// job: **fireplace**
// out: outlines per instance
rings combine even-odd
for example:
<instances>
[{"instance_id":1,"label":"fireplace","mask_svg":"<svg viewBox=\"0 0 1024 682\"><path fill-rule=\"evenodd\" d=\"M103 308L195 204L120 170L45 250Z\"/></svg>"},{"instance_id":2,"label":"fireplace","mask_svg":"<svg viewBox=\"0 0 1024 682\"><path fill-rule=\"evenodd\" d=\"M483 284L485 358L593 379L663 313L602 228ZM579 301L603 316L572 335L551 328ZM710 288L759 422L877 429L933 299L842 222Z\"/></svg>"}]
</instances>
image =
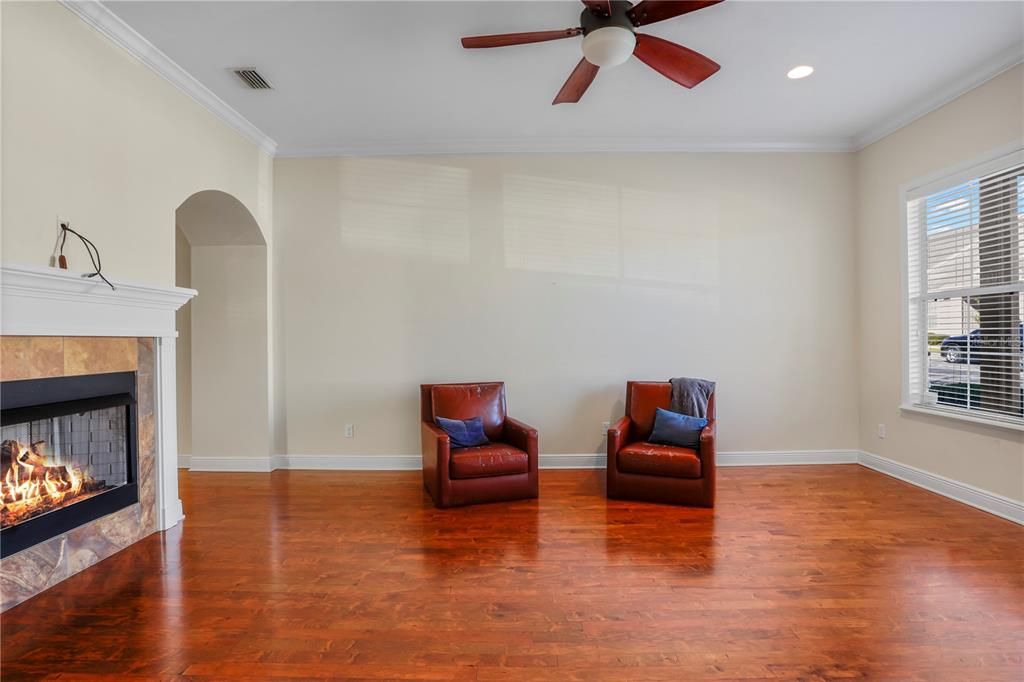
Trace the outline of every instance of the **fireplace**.
<instances>
[{"instance_id":1,"label":"fireplace","mask_svg":"<svg viewBox=\"0 0 1024 682\"><path fill-rule=\"evenodd\" d=\"M138 502L136 372L113 373L2 382L0 386L0 527L0 554L3 558Z\"/></svg>"},{"instance_id":2,"label":"fireplace","mask_svg":"<svg viewBox=\"0 0 1024 682\"><path fill-rule=\"evenodd\" d=\"M97 471L87 472L100 488L74 502L57 489L57 508L26 518L19 512L18 521L0 529L0 614L154 533L174 527L183 517L178 485L175 396L175 312L197 293L193 290L115 280L116 291L79 273L48 267L3 263L0 272L0 427L34 421L7 411L36 406L43 419L117 408L124 411L124 435L116 418L105 430L119 436L105 449L124 458L124 477L112 462L88 461ZM61 456L61 466L82 466L72 446L70 463L63 445L73 441L47 442L36 447L47 458ZM57 409L54 404L94 398L109 398L110 403L82 403L71 409ZM53 439L53 435L26 434L0 437L21 442ZM124 449L112 445L124 441Z\"/></svg>"}]
</instances>

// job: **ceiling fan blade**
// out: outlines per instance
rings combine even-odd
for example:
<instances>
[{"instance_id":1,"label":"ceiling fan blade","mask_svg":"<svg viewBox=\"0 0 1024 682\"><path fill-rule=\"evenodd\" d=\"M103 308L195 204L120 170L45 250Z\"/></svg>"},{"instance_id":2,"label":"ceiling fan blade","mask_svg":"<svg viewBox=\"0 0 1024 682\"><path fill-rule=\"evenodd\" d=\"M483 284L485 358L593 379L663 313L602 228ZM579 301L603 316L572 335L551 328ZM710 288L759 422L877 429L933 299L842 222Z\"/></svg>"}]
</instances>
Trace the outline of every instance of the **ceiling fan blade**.
<instances>
[{"instance_id":1,"label":"ceiling fan blade","mask_svg":"<svg viewBox=\"0 0 1024 682\"><path fill-rule=\"evenodd\" d=\"M687 88L692 88L711 76L720 69L720 65L701 54L680 45L649 35L637 34L634 55L646 64L666 77Z\"/></svg>"},{"instance_id":2,"label":"ceiling fan blade","mask_svg":"<svg viewBox=\"0 0 1024 682\"><path fill-rule=\"evenodd\" d=\"M593 12L599 16L608 17L611 15L611 0L582 0L584 5Z\"/></svg>"},{"instance_id":3,"label":"ceiling fan blade","mask_svg":"<svg viewBox=\"0 0 1024 682\"><path fill-rule=\"evenodd\" d=\"M627 15L635 26L643 26L668 19L718 4L724 0L644 0L627 11Z\"/></svg>"},{"instance_id":4,"label":"ceiling fan blade","mask_svg":"<svg viewBox=\"0 0 1024 682\"><path fill-rule=\"evenodd\" d=\"M579 101L598 73L599 67L592 64L584 58L580 61L558 93L552 103L554 105L564 103L575 103Z\"/></svg>"},{"instance_id":5,"label":"ceiling fan blade","mask_svg":"<svg viewBox=\"0 0 1024 682\"><path fill-rule=\"evenodd\" d=\"M561 30L544 31L463 37L461 41L463 47L469 49L499 47L550 41L577 36L583 31L579 28L569 28Z\"/></svg>"}]
</instances>

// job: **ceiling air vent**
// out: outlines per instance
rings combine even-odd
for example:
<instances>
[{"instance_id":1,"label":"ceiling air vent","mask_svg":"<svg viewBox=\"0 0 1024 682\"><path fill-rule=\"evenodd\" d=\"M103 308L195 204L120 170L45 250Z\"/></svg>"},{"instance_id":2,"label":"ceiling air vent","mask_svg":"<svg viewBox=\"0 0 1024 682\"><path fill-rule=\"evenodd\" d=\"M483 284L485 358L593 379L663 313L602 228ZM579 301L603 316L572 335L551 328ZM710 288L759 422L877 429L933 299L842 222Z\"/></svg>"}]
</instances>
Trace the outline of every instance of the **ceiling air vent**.
<instances>
[{"instance_id":1,"label":"ceiling air vent","mask_svg":"<svg viewBox=\"0 0 1024 682\"><path fill-rule=\"evenodd\" d=\"M259 90L272 89L271 85L259 72L254 69L248 68L241 68L237 69L233 69L234 74L249 88Z\"/></svg>"}]
</instances>

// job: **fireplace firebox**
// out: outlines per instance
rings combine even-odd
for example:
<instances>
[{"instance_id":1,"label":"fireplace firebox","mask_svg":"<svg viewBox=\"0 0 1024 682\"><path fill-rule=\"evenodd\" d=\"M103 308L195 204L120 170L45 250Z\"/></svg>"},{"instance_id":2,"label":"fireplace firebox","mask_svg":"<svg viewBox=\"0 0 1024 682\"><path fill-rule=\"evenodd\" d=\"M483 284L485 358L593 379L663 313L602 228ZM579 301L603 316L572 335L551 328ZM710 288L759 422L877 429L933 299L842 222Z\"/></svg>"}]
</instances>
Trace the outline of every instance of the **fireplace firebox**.
<instances>
[{"instance_id":1,"label":"fireplace firebox","mask_svg":"<svg viewBox=\"0 0 1024 682\"><path fill-rule=\"evenodd\" d=\"M115 373L2 382L0 386L0 556L5 557L135 503L139 500L137 477L137 437L136 372Z\"/></svg>"}]
</instances>

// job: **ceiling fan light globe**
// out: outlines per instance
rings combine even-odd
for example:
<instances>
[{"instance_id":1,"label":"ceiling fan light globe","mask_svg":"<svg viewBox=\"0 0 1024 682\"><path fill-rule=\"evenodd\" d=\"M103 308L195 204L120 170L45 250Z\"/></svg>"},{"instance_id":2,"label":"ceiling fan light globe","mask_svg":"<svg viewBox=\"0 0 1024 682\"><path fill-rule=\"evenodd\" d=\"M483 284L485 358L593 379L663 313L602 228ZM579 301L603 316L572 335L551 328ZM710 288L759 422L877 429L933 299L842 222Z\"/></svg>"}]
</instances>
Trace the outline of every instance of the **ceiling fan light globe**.
<instances>
[{"instance_id":1,"label":"ceiling fan light globe","mask_svg":"<svg viewBox=\"0 0 1024 682\"><path fill-rule=\"evenodd\" d=\"M634 51L636 43L635 33L625 28L616 26L607 26L590 32L583 38L582 49L584 57L592 64L599 67L610 67L619 65L627 61Z\"/></svg>"}]
</instances>

